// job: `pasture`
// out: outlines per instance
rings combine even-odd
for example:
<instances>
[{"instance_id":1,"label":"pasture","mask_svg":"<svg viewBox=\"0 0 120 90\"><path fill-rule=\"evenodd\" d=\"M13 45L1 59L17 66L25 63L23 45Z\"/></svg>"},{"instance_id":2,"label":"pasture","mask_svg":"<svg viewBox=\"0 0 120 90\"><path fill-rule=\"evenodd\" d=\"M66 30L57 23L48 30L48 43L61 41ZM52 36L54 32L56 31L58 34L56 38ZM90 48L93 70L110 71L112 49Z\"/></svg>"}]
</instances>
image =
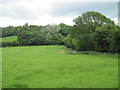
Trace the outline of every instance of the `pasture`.
<instances>
[{"instance_id":1,"label":"pasture","mask_svg":"<svg viewBox=\"0 0 120 90\"><path fill-rule=\"evenodd\" d=\"M118 59L117 55L109 54L71 54L68 52L74 52L71 50L67 50L64 46L54 45L50 45L46 46L34 46L14 47L10 47L2 48L2 62L3 78L2 76L3 82L3 88L117 88L118 86Z\"/></svg>"},{"instance_id":2,"label":"pasture","mask_svg":"<svg viewBox=\"0 0 120 90\"><path fill-rule=\"evenodd\" d=\"M10 37L6 37L0 38L0 41L4 42L8 42L17 41L17 36L8 36Z\"/></svg>"},{"instance_id":3,"label":"pasture","mask_svg":"<svg viewBox=\"0 0 120 90\"><path fill-rule=\"evenodd\" d=\"M0 48L0 90L2 87L2 48Z\"/></svg>"}]
</instances>

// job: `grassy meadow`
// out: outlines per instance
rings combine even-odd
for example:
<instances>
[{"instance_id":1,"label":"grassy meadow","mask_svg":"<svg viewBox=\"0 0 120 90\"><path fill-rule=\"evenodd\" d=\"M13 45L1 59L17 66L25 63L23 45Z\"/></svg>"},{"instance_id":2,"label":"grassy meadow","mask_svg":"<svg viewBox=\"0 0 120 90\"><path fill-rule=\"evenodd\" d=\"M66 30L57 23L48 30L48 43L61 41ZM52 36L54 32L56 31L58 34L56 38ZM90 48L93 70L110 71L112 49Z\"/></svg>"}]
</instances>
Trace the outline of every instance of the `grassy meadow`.
<instances>
[{"instance_id":1,"label":"grassy meadow","mask_svg":"<svg viewBox=\"0 0 120 90\"><path fill-rule=\"evenodd\" d=\"M109 54L70 54L75 51L66 49L64 46L54 45L49 45L47 46L34 46L14 47L10 47L2 48L2 67L3 73L2 77L3 81L2 86L4 88L117 88L118 86L118 59L117 55Z\"/></svg>"},{"instance_id":2,"label":"grassy meadow","mask_svg":"<svg viewBox=\"0 0 120 90\"><path fill-rule=\"evenodd\" d=\"M2 48L0 48L0 89L2 89Z\"/></svg>"},{"instance_id":3,"label":"grassy meadow","mask_svg":"<svg viewBox=\"0 0 120 90\"><path fill-rule=\"evenodd\" d=\"M4 42L8 42L17 41L17 36L10 36L8 37L0 38L0 41Z\"/></svg>"}]
</instances>

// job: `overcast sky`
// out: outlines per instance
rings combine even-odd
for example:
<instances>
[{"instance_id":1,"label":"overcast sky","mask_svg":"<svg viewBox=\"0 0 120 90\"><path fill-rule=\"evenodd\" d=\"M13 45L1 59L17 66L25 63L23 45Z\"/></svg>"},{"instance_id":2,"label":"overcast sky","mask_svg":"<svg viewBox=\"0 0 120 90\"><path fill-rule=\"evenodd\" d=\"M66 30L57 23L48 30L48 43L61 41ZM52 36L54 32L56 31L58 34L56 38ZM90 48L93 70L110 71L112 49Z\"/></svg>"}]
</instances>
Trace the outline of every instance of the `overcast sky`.
<instances>
[{"instance_id":1,"label":"overcast sky","mask_svg":"<svg viewBox=\"0 0 120 90\"><path fill-rule=\"evenodd\" d=\"M88 0L0 0L0 26L4 27L7 26L11 25L14 26L22 25L26 23L34 25L40 25L55 24L64 23L69 25L73 25L73 19L77 17L83 13L83 12L92 11L96 11L101 13L105 15L113 20L117 23L118 13L118 3L116 3L120 0L100 0L99 2L96 0L89 0L89 3ZM98 2L95 2L96 1Z\"/></svg>"}]
</instances>

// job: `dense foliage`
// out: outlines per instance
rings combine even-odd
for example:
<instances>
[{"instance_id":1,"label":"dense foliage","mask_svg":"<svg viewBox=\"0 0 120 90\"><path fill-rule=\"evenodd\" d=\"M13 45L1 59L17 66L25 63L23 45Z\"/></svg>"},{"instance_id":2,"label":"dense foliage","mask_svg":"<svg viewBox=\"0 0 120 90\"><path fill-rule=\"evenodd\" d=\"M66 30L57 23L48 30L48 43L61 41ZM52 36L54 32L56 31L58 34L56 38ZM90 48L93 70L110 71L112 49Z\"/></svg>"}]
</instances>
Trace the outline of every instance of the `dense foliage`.
<instances>
[{"instance_id":1,"label":"dense foliage","mask_svg":"<svg viewBox=\"0 0 120 90\"><path fill-rule=\"evenodd\" d=\"M28 25L28 23L24 23L26 24L22 26L15 26L17 27L10 26L2 28L0 30L2 30L2 37L13 36L17 36L17 43L12 45L54 45L59 44L59 45L63 44L69 48L71 48L78 51L90 51L109 52L113 52L115 53L120 51L120 27L116 25L115 24L113 21L100 13L92 11L90 12L86 12L74 19L73 22L76 23L72 26L69 26L63 23L62 23L58 25L48 25L44 26L32 25ZM5 43L4 41L3 45L8 46L6 45L10 46L13 44Z\"/></svg>"},{"instance_id":2,"label":"dense foliage","mask_svg":"<svg viewBox=\"0 0 120 90\"><path fill-rule=\"evenodd\" d=\"M59 44L59 45L63 44L64 36L61 32L59 32L59 30L61 31L64 30L64 29L61 30L61 28L59 25L49 25L43 26L31 25L29 26L26 22L26 24L22 26L12 27L14 26L9 26L5 28L3 28L1 29L3 34L2 33L2 37L13 36L13 35L17 35L17 40L19 43L19 45L52 45ZM9 42L3 42L3 46L11 46L11 43ZM67 24L66 27L68 27Z\"/></svg>"},{"instance_id":3,"label":"dense foliage","mask_svg":"<svg viewBox=\"0 0 120 90\"><path fill-rule=\"evenodd\" d=\"M119 50L120 43L118 43L120 36L120 30L118 26L114 24L114 22L110 19L103 15L97 12L95 12L91 11L93 12L88 12L84 13L80 16L77 17L79 18L74 19L75 24L72 29L68 35L65 40L65 44L66 46L75 50L82 51L92 51L109 52L118 52L120 49Z\"/></svg>"},{"instance_id":4,"label":"dense foliage","mask_svg":"<svg viewBox=\"0 0 120 90\"><path fill-rule=\"evenodd\" d=\"M119 27L114 25L109 24L105 24L107 25L104 25L101 27L96 28L96 30L93 35L93 39L95 47L95 50L103 52L112 52L110 51L114 52L118 52L119 51L118 48L120 44L119 45L120 36L120 32L119 34L120 30Z\"/></svg>"}]
</instances>

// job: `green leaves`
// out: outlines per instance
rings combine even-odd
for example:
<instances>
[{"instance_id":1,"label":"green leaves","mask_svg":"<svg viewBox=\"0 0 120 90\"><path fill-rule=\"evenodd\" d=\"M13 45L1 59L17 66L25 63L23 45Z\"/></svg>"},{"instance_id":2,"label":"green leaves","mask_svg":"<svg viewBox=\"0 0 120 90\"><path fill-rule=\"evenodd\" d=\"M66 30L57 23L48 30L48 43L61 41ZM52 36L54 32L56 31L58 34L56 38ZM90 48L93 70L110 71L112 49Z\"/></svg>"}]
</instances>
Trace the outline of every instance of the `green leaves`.
<instances>
[{"instance_id":1,"label":"green leaves","mask_svg":"<svg viewBox=\"0 0 120 90\"><path fill-rule=\"evenodd\" d=\"M118 40L120 37L120 32L119 34L120 31L117 27L117 26L110 24L106 24L108 25L104 25L101 27L96 28L96 30L93 35L93 39L95 46L95 47L97 51L108 52L118 52L118 47L120 44Z\"/></svg>"},{"instance_id":2,"label":"green leaves","mask_svg":"<svg viewBox=\"0 0 120 90\"><path fill-rule=\"evenodd\" d=\"M68 35L65 40L65 44L66 46L76 50L84 51L88 51L89 49L89 51L93 50L103 52L115 52L119 51L118 48L120 45L120 43L117 43L119 38L120 38L120 33L118 32L118 28L120 31L120 27L116 26L113 21L100 13L92 11L88 12L83 13L80 17L79 15L77 19L76 17L74 20L75 25L72 28L72 29Z\"/></svg>"},{"instance_id":3,"label":"green leaves","mask_svg":"<svg viewBox=\"0 0 120 90\"><path fill-rule=\"evenodd\" d=\"M21 32L18 36L18 40L21 44L26 45L35 45L44 44L45 40L45 36L37 31L25 31Z\"/></svg>"},{"instance_id":4,"label":"green leaves","mask_svg":"<svg viewBox=\"0 0 120 90\"><path fill-rule=\"evenodd\" d=\"M105 24L113 24L114 26L114 22L112 21L110 21L112 20L108 18L100 13L92 11L88 12L83 13L80 17L79 15L78 18L74 19L75 25L82 27L84 26L90 30L92 30L94 32L96 27L101 26Z\"/></svg>"}]
</instances>

